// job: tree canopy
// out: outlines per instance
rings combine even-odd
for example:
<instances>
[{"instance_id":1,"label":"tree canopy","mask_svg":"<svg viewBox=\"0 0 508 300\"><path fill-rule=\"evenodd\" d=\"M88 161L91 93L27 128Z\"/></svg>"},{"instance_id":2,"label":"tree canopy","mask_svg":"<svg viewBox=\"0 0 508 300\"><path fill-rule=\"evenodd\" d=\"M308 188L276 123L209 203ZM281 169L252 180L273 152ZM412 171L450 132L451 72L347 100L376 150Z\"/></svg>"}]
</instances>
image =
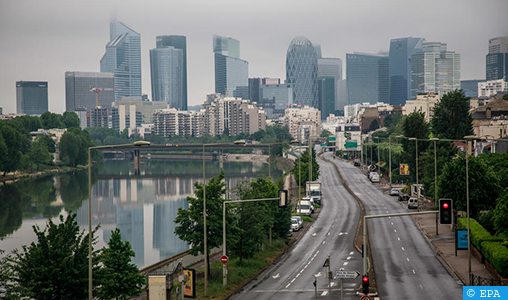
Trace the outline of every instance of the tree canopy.
<instances>
[{"instance_id":1,"label":"tree canopy","mask_svg":"<svg viewBox=\"0 0 508 300\"><path fill-rule=\"evenodd\" d=\"M447 139L461 139L465 136L473 134L472 125L472 117L469 111L470 108L469 103L469 98L466 97L461 90L455 90L445 94L434 107L434 114L431 120L432 127L432 131L437 137Z\"/></svg>"}]
</instances>

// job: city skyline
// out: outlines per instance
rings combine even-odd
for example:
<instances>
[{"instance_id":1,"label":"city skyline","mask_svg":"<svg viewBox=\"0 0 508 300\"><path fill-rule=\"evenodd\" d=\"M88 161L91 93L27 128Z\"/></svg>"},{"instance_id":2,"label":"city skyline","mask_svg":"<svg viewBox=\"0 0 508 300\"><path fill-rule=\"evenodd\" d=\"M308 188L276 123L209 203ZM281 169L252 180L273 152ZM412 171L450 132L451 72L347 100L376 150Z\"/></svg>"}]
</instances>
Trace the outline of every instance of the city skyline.
<instances>
[{"instance_id":1,"label":"city skyline","mask_svg":"<svg viewBox=\"0 0 508 300\"><path fill-rule=\"evenodd\" d=\"M105 51L104 45L109 39L109 24L112 17L141 34L142 92L152 100L149 55L149 49L155 48L155 37L161 35L182 35L188 38L188 106L203 104L207 95L214 92L214 73L211 37L215 34L240 40L242 44L242 58L249 62L249 77L265 77L285 79L285 55L291 40L301 34L322 47L323 57L336 57L345 61L346 54L355 52L376 53L389 50L391 39L407 37L421 37L430 42L439 41L447 44L449 48L461 54L461 80L474 79L485 79L485 58L488 53L488 39L508 35L508 21L504 15L508 8L508 2L501 0L451 2L430 1L423 3L408 3L402 0L341 2L323 0L317 3L308 3L301 1L288 5L284 3L238 3L228 0L223 0L213 4L207 2L191 3L180 1L172 3L153 1L149 3L138 3L134 1L88 1L84 3L69 3L59 0L42 3L26 0L12 2L3 1L0 5L0 35L3 41L0 46L0 87L3 93L0 102L4 114L16 112L16 81L48 81L49 110L56 113L63 113L65 109L65 71L96 72L100 70L99 62ZM221 11L229 17L223 19L214 17ZM175 9L179 12L168 18L167 13Z\"/></svg>"}]
</instances>

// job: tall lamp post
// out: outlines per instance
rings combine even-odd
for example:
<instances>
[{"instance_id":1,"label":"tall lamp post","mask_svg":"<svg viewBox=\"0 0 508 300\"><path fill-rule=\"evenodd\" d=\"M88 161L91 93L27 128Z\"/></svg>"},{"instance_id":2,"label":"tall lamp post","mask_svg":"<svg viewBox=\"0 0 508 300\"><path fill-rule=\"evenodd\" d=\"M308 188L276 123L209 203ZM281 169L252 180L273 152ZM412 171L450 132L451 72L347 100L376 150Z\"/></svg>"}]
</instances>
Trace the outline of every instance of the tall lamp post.
<instances>
[{"instance_id":1,"label":"tall lamp post","mask_svg":"<svg viewBox=\"0 0 508 300\"><path fill-rule=\"evenodd\" d=\"M416 138L408 138L408 140L413 140L415 141L416 153L415 157L416 165L416 182L417 194L417 198L419 201L420 195L419 183L418 178L418 139Z\"/></svg>"},{"instance_id":2,"label":"tall lamp post","mask_svg":"<svg viewBox=\"0 0 508 300\"><path fill-rule=\"evenodd\" d=\"M378 156L377 154L378 168L378 174L382 174L380 172L380 158L379 143L379 139L380 141L379 137L374 137L374 139L377 139L377 148Z\"/></svg>"},{"instance_id":3,"label":"tall lamp post","mask_svg":"<svg viewBox=\"0 0 508 300\"><path fill-rule=\"evenodd\" d=\"M92 166L91 157L91 150L100 149L108 149L124 147L141 146L150 146L150 142L144 141L137 141L132 144L113 145L89 147L88 150L88 176L89 174L88 183L89 200L88 207L88 214L89 236L89 285L88 290L89 296L89 300L93 300L92 291L93 293L92 282L92 204L91 206L92 200L92 187L91 183L92 179L91 172L91 164Z\"/></svg>"},{"instance_id":4,"label":"tall lamp post","mask_svg":"<svg viewBox=\"0 0 508 300\"><path fill-rule=\"evenodd\" d=\"M233 143L221 143L203 144L203 182L203 220L204 242L204 258L205 272L204 292L205 296L207 295L208 281L208 259L207 240L207 236L206 213L206 188L205 165L205 146L222 146L226 145L245 144L245 140L238 140Z\"/></svg>"}]
</instances>

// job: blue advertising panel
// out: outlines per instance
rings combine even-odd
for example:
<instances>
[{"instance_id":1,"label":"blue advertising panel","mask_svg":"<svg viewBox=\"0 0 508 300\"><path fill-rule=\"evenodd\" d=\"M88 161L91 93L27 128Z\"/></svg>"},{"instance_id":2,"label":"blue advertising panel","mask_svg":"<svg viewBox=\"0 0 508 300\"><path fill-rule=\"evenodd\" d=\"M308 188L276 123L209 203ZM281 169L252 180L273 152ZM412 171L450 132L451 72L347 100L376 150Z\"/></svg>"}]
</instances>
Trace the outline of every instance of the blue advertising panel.
<instances>
[{"instance_id":1,"label":"blue advertising panel","mask_svg":"<svg viewBox=\"0 0 508 300\"><path fill-rule=\"evenodd\" d=\"M468 248L468 236L467 229L457 229L456 232L457 250L467 250Z\"/></svg>"},{"instance_id":2,"label":"blue advertising panel","mask_svg":"<svg viewBox=\"0 0 508 300\"><path fill-rule=\"evenodd\" d=\"M463 299L470 299L470 300L490 298L501 299L508 299L508 286L463 286Z\"/></svg>"}]
</instances>

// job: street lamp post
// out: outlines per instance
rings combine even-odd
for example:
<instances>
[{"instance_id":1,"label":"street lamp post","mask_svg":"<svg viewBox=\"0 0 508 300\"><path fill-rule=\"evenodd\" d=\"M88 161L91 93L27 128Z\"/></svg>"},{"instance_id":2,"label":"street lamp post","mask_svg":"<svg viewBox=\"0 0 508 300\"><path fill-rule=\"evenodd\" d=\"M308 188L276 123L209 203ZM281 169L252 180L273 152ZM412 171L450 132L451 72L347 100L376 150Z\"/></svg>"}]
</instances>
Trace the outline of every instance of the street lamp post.
<instances>
[{"instance_id":1,"label":"street lamp post","mask_svg":"<svg viewBox=\"0 0 508 300\"><path fill-rule=\"evenodd\" d=\"M382 174L380 172L380 158L379 143L379 137L375 137L373 138L377 139L377 147L378 155L377 159L378 163L378 174Z\"/></svg>"},{"instance_id":2,"label":"street lamp post","mask_svg":"<svg viewBox=\"0 0 508 300\"><path fill-rule=\"evenodd\" d=\"M89 300L93 299L92 291L93 293L92 276L92 216L92 187L91 183L92 179L91 172L91 164L92 166L91 157L91 150L102 149L109 149L122 147L143 146L150 146L150 142L144 141L137 141L132 144L113 145L89 147L88 150L88 190L89 194L88 213L89 237L89 269L89 285L88 290L89 296Z\"/></svg>"},{"instance_id":3,"label":"street lamp post","mask_svg":"<svg viewBox=\"0 0 508 300\"><path fill-rule=\"evenodd\" d=\"M416 138L408 138L408 140L414 140L415 142L416 153L415 157L416 165L416 179L417 197L418 201L419 201L420 195L419 183L418 178L418 143L418 139Z\"/></svg>"},{"instance_id":4,"label":"street lamp post","mask_svg":"<svg viewBox=\"0 0 508 300\"><path fill-rule=\"evenodd\" d=\"M434 192L435 202L435 207L438 208L437 191L437 160L436 141L440 140L438 139L440 138L430 138L429 141L433 141L434 143L434 165L435 169L434 180L435 194ZM438 217L436 214L436 235L438 235Z\"/></svg>"}]
</instances>

